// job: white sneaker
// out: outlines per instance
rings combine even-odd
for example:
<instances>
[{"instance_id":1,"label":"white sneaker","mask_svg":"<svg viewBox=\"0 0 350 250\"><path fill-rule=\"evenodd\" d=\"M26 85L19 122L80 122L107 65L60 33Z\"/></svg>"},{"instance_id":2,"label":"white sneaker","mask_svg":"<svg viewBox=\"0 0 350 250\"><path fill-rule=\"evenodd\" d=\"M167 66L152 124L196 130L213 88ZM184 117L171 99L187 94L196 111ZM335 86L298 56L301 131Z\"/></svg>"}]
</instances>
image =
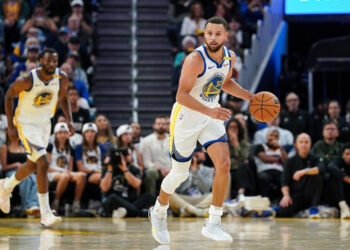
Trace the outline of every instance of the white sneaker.
<instances>
[{"instance_id":1,"label":"white sneaker","mask_svg":"<svg viewBox=\"0 0 350 250\"><path fill-rule=\"evenodd\" d=\"M0 208L2 212L6 214L10 213L10 199L12 195L11 196L12 189L10 190L5 190L4 187L5 180L6 182L8 178L5 178L0 180Z\"/></svg>"},{"instance_id":2,"label":"white sneaker","mask_svg":"<svg viewBox=\"0 0 350 250\"><path fill-rule=\"evenodd\" d=\"M48 214L44 216L42 214L41 219L41 224L47 227L50 227L56 224L61 222L62 220L62 218L54 215L52 213L48 213Z\"/></svg>"},{"instance_id":3,"label":"white sneaker","mask_svg":"<svg viewBox=\"0 0 350 250\"><path fill-rule=\"evenodd\" d=\"M155 240L159 243L162 244L169 244L170 242L170 237L168 232L166 218L167 220L167 214L166 212L160 213L156 216L154 212L154 207L150 207L148 215L152 225L152 235Z\"/></svg>"},{"instance_id":4,"label":"white sneaker","mask_svg":"<svg viewBox=\"0 0 350 250\"><path fill-rule=\"evenodd\" d=\"M25 212L27 216L39 216L40 214L40 208L37 206L35 205L30 207L26 209L25 208Z\"/></svg>"},{"instance_id":5,"label":"white sneaker","mask_svg":"<svg viewBox=\"0 0 350 250\"><path fill-rule=\"evenodd\" d=\"M340 209L341 211L341 219L350 219L350 211L348 206L344 207Z\"/></svg>"},{"instance_id":6,"label":"white sneaker","mask_svg":"<svg viewBox=\"0 0 350 250\"><path fill-rule=\"evenodd\" d=\"M227 233L226 233L221 224L222 223L215 223L217 224L212 223L208 223L208 219L206 219L206 222L201 231L202 235L208 238L216 241L220 241L233 242L233 240L231 236Z\"/></svg>"},{"instance_id":7,"label":"white sneaker","mask_svg":"<svg viewBox=\"0 0 350 250\"><path fill-rule=\"evenodd\" d=\"M113 211L113 213L112 217L115 218L124 218L127 214L127 210L123 207L119 207L119 208Z\"/></svg>"}]
</instances>

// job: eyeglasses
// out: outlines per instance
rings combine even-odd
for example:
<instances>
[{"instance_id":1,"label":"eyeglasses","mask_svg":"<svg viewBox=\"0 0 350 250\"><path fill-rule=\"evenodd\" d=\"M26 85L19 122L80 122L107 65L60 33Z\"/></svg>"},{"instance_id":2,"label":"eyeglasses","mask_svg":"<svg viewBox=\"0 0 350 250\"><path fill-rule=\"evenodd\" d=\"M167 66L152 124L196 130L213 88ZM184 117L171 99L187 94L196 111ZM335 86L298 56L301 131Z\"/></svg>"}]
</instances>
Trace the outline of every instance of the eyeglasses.
<instances>
[{"instance_id":1,"label":"eyeglasses","mask_svg":"<svg viewBox=\"0 0 350 250\"><path fill-rule=\"evenodd\" d=\"M334 131L338 129L336 128L325 128L325 130L332 131Z\"/></svg>"},{"instance_id":2,"label":"eyeglasses","mask_svg":"<svg viewBox=\"0 0 350 250\"><path fill-rule=\"evenodd\" d=\"M285 101L287 102L297 102L299 100L296 98L292 99L289 99Z\"/></svg>"}]
</instances>

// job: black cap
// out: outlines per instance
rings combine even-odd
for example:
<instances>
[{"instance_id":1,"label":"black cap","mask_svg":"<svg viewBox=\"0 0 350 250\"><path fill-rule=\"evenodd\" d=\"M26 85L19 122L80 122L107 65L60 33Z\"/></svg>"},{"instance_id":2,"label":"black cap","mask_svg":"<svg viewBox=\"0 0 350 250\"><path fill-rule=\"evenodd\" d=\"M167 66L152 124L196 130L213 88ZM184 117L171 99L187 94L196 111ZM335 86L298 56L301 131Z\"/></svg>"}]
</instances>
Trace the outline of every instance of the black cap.
<instances>
[{"instance_id":1,"label":"black cap","mask_svg":"<svg viewBox=\"0 0 350 250\"><path fill-rule=\"evenodd\" d=\"M74 44L80 44L80 40L79 37L75 36L71 36L69 39L69 43Z\"/></svg>"}]
</instances>

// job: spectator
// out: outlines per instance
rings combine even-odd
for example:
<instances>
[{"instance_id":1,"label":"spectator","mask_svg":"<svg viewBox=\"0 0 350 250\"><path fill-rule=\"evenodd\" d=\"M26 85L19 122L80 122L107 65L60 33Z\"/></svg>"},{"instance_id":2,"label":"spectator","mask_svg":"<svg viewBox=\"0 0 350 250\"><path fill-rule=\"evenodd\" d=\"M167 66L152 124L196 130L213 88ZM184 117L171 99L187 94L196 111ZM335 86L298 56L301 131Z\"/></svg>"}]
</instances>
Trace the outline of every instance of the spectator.
<instances>
[{"instance_id":1,"label":"spectator","mask_svg":"<svg viewBox=\"0 0 350 250\"><path fill-rule=\"evenodd\" d=\"M204 30L206 21L203 17L203 10L201 4L198 2L194 2L196 3L191 4L189 16L184 17L180 33L181 37L189 35L195 36L196 35L198 30Z\"/></svg>"},{"instance_id":2,"label":"spectator","mask_svg":"<svg viewBox=\"0 0 350 250\"><path fill-rule=\"evenodd\" d=\"M24 25L21 30L21 34L26 34L31 27L41 28L47 37L50 33L56 33L57 31L57 27L53 19L47 16L44 5L39 2L35 6L31 17Z\"/></svg>"},{"instance_id":3,"label":"spectator","mask_svg":"<svg viewBox=\"0 0 350 250\"><path fill-rule=\"evenodd\" d=\"M102 164L106 155L106 151L103 145L97 142L97 126L93 123L86 123L83 127L83 144L76 147L74 156L78 170L87 174L87 182L97 185L99 185L101 180L101 176Z\"/></svg>"},{"instance_id":4,"label":"spectator","mask_svg":"<svg viewBox=\"0 0 350 250\"><path fill-rule=\"evenodd\" d=\"M350 101L349 99L346 103L346 107L345 120L349 125L350 123Z\"/></svg>"},{"instance_id":5,"label":"spectator","mask_svg":"<svg viewBox=\"0 0 350 250\"><path fill-rule=\"evenodd\" d=\"M85 45L87 45L89 41L91 35L83 29L81 27L81 21L78 16L72 14L68 19L67 26L69 30L69 36L72 37L74 36L79 38L80 41Z\"/></svg>"},{"instance_id":6,"label":"spectator","mask_svg":"<svg viewBox=\"0 0 350 250\"><path fill-rule=\"evenodd\" d=\"M141 149L145 170L145 186L146 192L149 192L155 194L157 193L157 182L163 179L169 172L171 168L171 160L169 156L169 136L166 132L165 123L165 119L162 117L156 117L154 121L153 127L154 133L147 136L143 139L141 145Z\"/></svg>"},{"instance_id":7,"label":"spectator","mask_svg":"<svg viewBox=\"0 0 350 250\"><path fill-rule=\"evenodd\" d=\"M166 133L168 133L169 135L170 131L170 116L165 116L165 125Z\"/></svg>"},{"instance_id":8,"label":"spectator","mask_svg":"<svg viewBox=\"0 0 350 250\"><path fill-rule=\"evenodd\" d=\"M211 203L212 199L212 193L210 192L214 177L214 173L213 169L203 165L205 158L205 154L202 150L198 150L198 151L194 153L189 171L189 176L186 181L181 184L176 190L176 191L172 196L169 201L169 207L175 212L181 216L185 216L190 215L198 217L205 217L208 213L208 209Z\"/></svg>"},{"instance_id":9,"label":"spectator","mask_svg":"<svg viewBox=\"0 0 350 250\"><path fill-rule=\"evenodd\" d=\"M42 2L46 11L48 16L52 18L55 22L57 24L61 23L60 22L61 17L63 17L69 10L69 0L43 0L40 2ZM31 2L31 3L36 2L36 0L32 1Z\"/></svg>"},{"instance_id":10,"label":"spectator","mask_svg":"<svg viewBox=\"0 0 350 250\"><path fill-rule=\"evenodd\" d=\"M23 146L21 145L19 137L14 141L10 140L8 136L7 137L6 143L1 146L0 153L0 158L3 172L6 177L11 177L23 163L25 163L27 159L27 155ZM21 203L24 210L27 215L39 215L40 213L38 198L37 193L36 178L36 174L31 174L19 184L19 193L21 197Z\"/></svg>"},{"instance_id":11,"label":"spectator","mask_svg":"<svg viewBox=\"0 0 350 250\"><path fill-rule=\"evenodd\" d=\"M154 203L156 198L154 194L148 193L138 195L138 190L142 182L140 169L132 165L132 156L131 149L128 149L129 154L125 157L121 155L121 162L112 162L103 169L103 177L100 186L103 193L103 204L104 210L107 216L111 216L115 209L117 213L113 215L117 217L126 217L124 216L133 217L148 217L148 208Z\"/></svg>"},{"instance_id":12,"label":"spectator","mask_svg":"<svg viewBox=\"0 0 350 250\"><path fill-rule=\"evenodd\" d=\"M88 123L90 120L90 116L89 111L78 106L79 94L76 88L72 87L68 87L67 93L68 97L68 100L70 104L72 115L73 121L73 125L76 132L81 134L82 130L83 124ZM59 116L63 114L62 110L58 109L56 113L54 121L55 120L56 121Z\"/></svg>"},{"instance_id":13,"label":"spectator","mask_svg":"<svg viewBox=\"0 0 350 250\"><path fill-rule=\"evenodd\" d=\"M83 139L81 134L75 131L74 135L70 136L69 139L70 146L71 146L73 150L77 147L75 146L82 144ZM57 123L64 122L62 123L67 123L66 117L62 114L57 117ZM53 144L54 144L55 138L55 134L53 133L50 138L50 143Z\"/></svg>"},{"instance_id":14,"label":"spectator","mask_svg":"<svg viewBox=\"0 0 350 250\"><path fill-rule=\"evenodd\" d=\"M6 59L3 48L2 43L0 43L0 88L3 89L7 81L7 76L8 70L6 66ZM3 98L1 101L3 102ZM3 107L3 106L4 105L0 106Z\"/></svg>"},{"instance_id":15,"label":"spectator","mask_svg":"<svg viewBox=\"0 0 350 250\"><path fill-rule=\"evenodd\" d=\"M331 161L336 158L341 156L341 151L342 145L343 144L336 140L339 134L338 128L335 122L331 121L327 121L323 126L323 139L320 140L315 143L312 148L312 153L319 157L323 158L324 162L325 166L326 165Z\"/></svg>"},{"instance_id":16,"label":"spectator","mask_svg":"<svg viewBox=\"0 0 350 250\"><path fill-rule=\"evenodd\" d=\"M350 144L345 144L342 149L342 156L335 159L330 162L328 166L328 170L331 176L329 182L331 186L331 191L332 195L336 200L340 208L340 219L350 219L350 213L349 209L348 204L350 204Z\"/></svg>"},{"instance_id":17,"label":"spectator","mask_svg":"<svg viewBox=\"0 0 350 250\"><path fill-rule=\"evenodd\" d=\"M97 141L98 143L103 145L107 151L108 151L111 145L116 145L116 138L113 134L113 131L110 122L107 117L101 114L98 114L95 119L95 123L97 127L98 132L97 133Z\"/></svg>"},{"instance_id":18,"label":"spectator","mask_svg":"<svg viewBox=\"0 0 350 250\"><path fill-rule=\"evenodd\" d=\"M143 137L141 135L141 130L142 132L141 125L137 122L132 122L130 125L130 126L132 130L132 143L135 148L139 149L140 144L143 139Z\"/></svg>"},{"instance_id":19,"label":"spectator","mask_svg":"<svg viewBox=\"0 0 350 250\"><path fill-rule=\"evenodd\" d=\"M185 36L182 41L182 51L178 52L175 57L173 67L175 68L179 66L181 64L183 64L183 62L186 56L192 52L196 47L197 46L197 42L195 38L192 36Z\"/></svg>"},{"instance_id":20,"label":"spectator","mask_svg":"<svg viewBox=\"0 0 350 250\"><path fill-rule=\"evenodd\" d=\"M271 201L278 197L274 191L278 190L278 195L281 185L281 178L283 170L283 166L287 158L287 154L283 148L279 143L279 133L277 129L272 127L268 131L266 137L266 144L260 144L256 146L255 151L255 156L254 158L257 170L258 186L261 195L265 197L269 197Z\"/></svg>"},{"instance_id":21,"label":"spectator","mask_svg":"<svg viewBox=\"0 0 350 250\"><path fill-rule=\"evenodd\" d=\"M220 3L216 5L216 8L214 16L220 17L226 20L227 20L228 14L228 10L227 6L221 3Z\"/></svg>"},{"instance_id":22,"label":"spectator","mask_svg":"<svg viewBox=\"0 0 350 250\"><path fill-rule=\"evenodd\" d=\"M267 122L267 127L258 131L254 134L254 139L253 144L265 144L266 142L266 135L270 128L273 127L278 130L279 135L279 144L286 149L287 153L290 150L293 145L294 138L292 133L289 131L285 129L279 127L280 122L280 118L278 116L277 118L269 122Z\"/></svg>"},{"instance_id":23,"label":"spectator","mask_svg":"<svg viewBox=\"0 0 350 250\"><path fill-rule=\"evenodd\" d=\"M75 183L75 194L72 208L73 212L78 212L80 209L80 201L85 185L86 178L86 174L82 172L73 172L74 156L73 150L70 146L69 139L69 131L68 127L66 123L57 123L54 128L55 140L53 144L49 144L47 150L49 163L48 178L49 182L53 182L57 183L55 197L53 202L52 209L58 211L59 207L59 203L62 196L66 189L69 182Z\"/></svg>"},{"instance_id":24,"label":"spectator","mask_svg":"<svg viewBox=\"0 0 350 250\"><path fill-rule=\"evenodd\" d=\"M89 87L88 80L87 76L85 72L79 65L80 61L79 62L80 58L79 53L76 51L69 51L68 55L67 56L66 63L70 64L73 70L73 79L75 79L81 81L85 83L87 87Z\"/></svg>"},{"instance_id":25,"label":"spectator","mask_svg":"<svg viewBox=\"0 0 350 250\"><path fill-rule=\"evenodd\" d=\"M240 123L235 117L229 120L226 126L226 132L228 136L229 141L229 145L231 164L230 172L231 178L231 197L235 197L237 193L238 189L237 182L238 184L238 169L241 164L247 161L249 153L250 144L245 138L245 130Z\"/></svg>"},{"instance_id":26,"label":"spectator","mask_svg":"<svg viewBox=\"0 0 350 250\"><path fill-rule=\"evenodd\" d=\"M73 71L72 67L69 63L65 63L61 65L61 70L67 73L67 76L69 80L72 84L77 90L80 97L78 101L78 105L83 108L88 109L89 107L89 92L87 87L85 83L77 79L74 79L73 76ZM83 100L81 100L81 98L85 99L85 101Z\"/></svg>"},{"instance_id":27,"label":"spectator","mask_svg":"<svg viewBox=\"0 0 350 250\"><path fill-rule=\"evenodd\" d=\"M66 24L70 21L68 21L71 16L76 16L78 19L80 23L81 28L90 35L93 33L92 25L92 21L90 17L84 10L84 2L81 0L75 0L71 1L71 12L66 15L62 20L63 24Z\"/></svg>"},{"instance_id":28,"label":"spectator","mask_svg":"<svg viewBox=\"0 0 350 250\"><path fill-rule=\"evenodd\" d=\"M30 13L29 7L26 1L14 0L0 0L0 40L5 42L5 50L8 54L12 52L12 43L19 41L19 32L24 24Z\"/></svg>"},{"instance_id":29,"label":"spectator","mask_svg":"<svg viewBox=\"0 0 350 250\"><path fill-rule=\"evenodd\" d=\"M81 44L79 37L75 36L71 36L68 41L68 45L67 43L68 49L70 51L77 51L80 56L80 62L81 66L85 71L91 64L90 57L88 52L86 48L86 46L82 45Z\"/></svg>"},{"instance_id":30,"label":"spectator","mask_svg":"<svg viewBox=\"0 0 350 250\"><path fill-rule=\"evenodd\" d=\"M132 141L132 131L131 127L127 124L126 124L119 126L116 132L117 136L117 146L118 148L127 147L131 149L132 151L133 165L143 171L144 167L141 153L138 149L133 146Z\"/></svg>"},{"instance_id":31,"label":"spectator","mask_svg":"<svg viewBox=\"0 0 350 250\"><path fill-rule=\"evenodd\" d=\"M341 111L340 107L339 102L335 100L329 102L327 116L325 117L325 121L332 121L336 123L338 127L339 131L339 136L338 140L341 142L349 142L350 140L350 124L346 123L345 119L339 116Z\"/></svg>"},{"instance_id":32,"label":"spectator","mask_svg":"<svg viewBox=\"0 0 350 250\"><path fill-rule=\"evenodd\" d=\"M304 133L309 131L309 116L307 112L303 110L300 110L299 107L300 103L299 98L296 93L290 92L286 97L286 105L288 110L280 115L281 123L280 122L280 127L288 130L291 131L294 137L299 134L304 132Z\"/></svg>"},{"instance_id":33,"label":"spectator","mask_svg":"<svg viewBox=\"0 0 350 250\"><path fill-rule=\"evenodd\" d=\"M0 89L0 124L0 147L6 142L6 138L7 124L7 118L5 114L4 113L3 106L4 108L4 93L1 87Z\"/></svg>"},{"instance_id":34,"label":"spectator","mask_svg":"<svg viewBox=\"0 0 350 250\"><path fill-rule=\"evenodd\" d=\"M277 212L277 217L292 217L302 210L310 207L310 218L319 218L318 210L316 206L319 204L322 193L323 183L322 173L324 172L324 166L317 156L310 154L311 143L311 139L309 135L303 132L302 134L298 135L295 142L295 146L297 153L295 156L287 159L282 176L282 190L283 197L280 202L281 207Z\"/></svg>"},{"instance_id":35,"label":"spectator","mask_svg":"<svg viewBox=\"0 0 350 250\"><path fill-rule=\"evenodd\" d=\"M66 59L66 55L67 55L69 51L68 47L69 35L69 31L68 27L64 26L63 26L59 29L58 34L58 38L54 43L52 47L56 50L59 56L59 60L58 64L61 65L64 61Z\"/></svg>"}]
</instances>

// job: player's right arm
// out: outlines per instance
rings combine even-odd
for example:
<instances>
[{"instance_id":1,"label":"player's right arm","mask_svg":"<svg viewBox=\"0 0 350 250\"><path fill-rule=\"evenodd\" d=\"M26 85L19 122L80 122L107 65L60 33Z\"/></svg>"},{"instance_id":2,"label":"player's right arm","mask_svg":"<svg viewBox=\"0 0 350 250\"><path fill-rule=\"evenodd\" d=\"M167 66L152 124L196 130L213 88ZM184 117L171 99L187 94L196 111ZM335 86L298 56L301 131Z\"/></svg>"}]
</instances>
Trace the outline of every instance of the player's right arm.
<instances>
[{"instance_id":1,"label":"player's right arm","mask_svg":"<svg viewBox=\"0 0 350 250\"><path fill-rule=\"evenodd\" d=\"M213 118L225 121L231 117L231 112L227 109L219 107L215 108L210 108L204 105L191 96L190 93L196 81L198 75L203 72L204 63L202 58L200 54L196 52L194 52L187 56L183 65L181 74L179 82L179 86L176 97L178 103L191 109L209 116Z\"/></svg>"},{"instance_id":2,"label":"player's right arm","mask_svg":"<svg viewBox=\"0 0 350 250\"><path fill-rule=\"evenodd\" d=\"M17 139L18 135L17 130L13 122L13 106L14 108L13 99L16 97L23 91L27 90L27 91L31 89L32 85L31 75L27 74L25 75L17 78L16 80L10 87L6 93L5 98L5 110L8 122L8 134L9 138L13 141Z\"/></svg>"}]
</instances>

